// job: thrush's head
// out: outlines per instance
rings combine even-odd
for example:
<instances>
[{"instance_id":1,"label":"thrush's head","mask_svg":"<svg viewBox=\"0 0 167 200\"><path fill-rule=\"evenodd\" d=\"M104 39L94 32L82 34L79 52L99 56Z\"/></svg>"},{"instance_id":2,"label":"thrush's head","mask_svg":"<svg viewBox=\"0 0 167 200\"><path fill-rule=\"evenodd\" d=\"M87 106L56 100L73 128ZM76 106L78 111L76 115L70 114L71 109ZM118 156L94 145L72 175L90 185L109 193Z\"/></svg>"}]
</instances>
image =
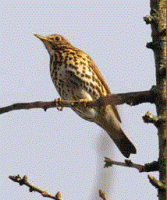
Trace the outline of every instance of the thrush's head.
<instances>
[{"instance_id":1,"label":"thrush's head","mask_svg":"<svg viewBox=\"0 0 167 200\"><path fill-rule=\"evenodd\" d=\"M35 36L41 40L44 44L49 53L49 54L53 55L56 50L70 46L72 46L67 39L62 36L58 34L55 34L47 36L41 36L37 34L34 34Z\"/></svg>"}]
</instances>

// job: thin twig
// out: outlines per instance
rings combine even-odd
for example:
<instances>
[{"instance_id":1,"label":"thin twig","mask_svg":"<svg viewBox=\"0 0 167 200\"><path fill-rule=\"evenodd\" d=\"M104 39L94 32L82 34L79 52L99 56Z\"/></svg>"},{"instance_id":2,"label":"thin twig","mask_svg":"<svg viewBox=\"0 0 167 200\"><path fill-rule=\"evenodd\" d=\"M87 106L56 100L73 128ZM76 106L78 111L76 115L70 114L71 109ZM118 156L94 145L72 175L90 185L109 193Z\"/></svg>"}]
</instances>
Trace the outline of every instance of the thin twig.
<instances>
[{"instance_id":1,"label":"thin twig","mask_svg":"<svg viewBox=\"0 0 167 200\"><path fill-rule=\"evenodd\" d=\"M9 179L15 182L19 183L20 186L25 185L28 187L29 187L29 191L31 192L35 191L39 193L44 197L46 197L57 200L63 200L61 196L61 194L59 190L55 195L53 195L51 194L46 191L43 190L35 186L28 182L28 176L26 175L22 177L24 178L21 178L19 174L15 176L11 175L10 174Z\"/></svg>"},{"instance_id":2,"label":"thin twig","mask_svg":"<svg viewBox=\"0 0 167 200\"><path fill-rule=\"evenodd\" d=\"M132 160L127 160L126 158L125 162L123 162L115 161L109 158L105 157L105 161L104 159L105 164L104 167L106 168L113 165L117 165L126 167L130 167L133 168L138 169L139 172L143 172L158 171L159 167L158 162L155 161L151 163L147 163L144 165L136 164L131 161Z\"/></svg>"},{"instance_id":3,"label":"thin twig","mask_svg":"<svg viewBox=\"0 0 167 200\"><path fill-rule=\"evenodd\" d=\"M104 200L108 200L107 196L106 196L105 192L100 189L99 192L99 196Z\"/></svg>"},{"instance_id":4,"label":"thin twig","mask_svg":"<svg viewBox=\"0 0 167 200\"><path fill-rule=\"evenodd\" d=\"M153 175L149 174L148 177L149 180L151 184L155 187L160 190L164 190L165 192L166 188L166 185L164 184L160 181L156 179Z\"/></svg>"},{"instance_id":5,"label":"thin twig","mask_svg":"<svg viewBox=\"0 0 167 200\"><path fill-rule=\"evenodd\" d=\"M152 161L154 162L144 164L139 170L139 172L148 172L155 171L159 171L159 162L155 161Z\"/></svg>"},{"instance_id":6,"label":"thin twig","mask_svg":"<svg viewBox=\"0 0 167 200\"><path fill-rule=\"evenodd\" d=\"M144 122L147 123L152 123L157 127L159 127L161 124L166 122L166 118L165 117L157 116L153 115L151 112L147 111L145 115L142 117Z\"/></svg>"},{"instance_id":7,"label":"thin twig","mask_svg":"<svg viewBox=\"0 0 167 200\"><path fill-rule=\"evenodd\" d=\"M147 23L145 24L150 24L154 22L155 21L153 16L149 15L147 15L143 17L143 20Z\"/></svg>"},{"instance_id":8,"label":"thin twig","mask_svg":"<svg viewBox=\"0 0 167 200\"><path fill-rule=\"evenodd\" d=\"M147 91L135 92L125 93L117 94L113 94L109 96L101 97L98 99L94 101L81 100L77 101L67 100L63 100L59 98L53 101L47 102L38 101L36 102L20 103L12 104L12 105L0 108L0 114L15 110L26 109L41 108L45 110L45 112L48 108L59 107L79 107L77 106L86 107L93 107L98 106L96 107L104 106L110 104L120 105L125 103L131 105L137 105L141 103L145 103L147 102L154 103L156 94L155 96L154 90L150 89L152 90Z\"/></svg>"},{"instance_id":9,"label":"thin twig","mask_svg":"<svg viewBox=\"0 0 167 200\"><path fill-rule=\"evenodd\" d=\"M133 163L129 160L125 160L125 162L123 162L115 161L109 158L105 157L105 162L104 160L105 164L104 166L105 168L113 165L117 165L127 167L135 168L139 170L139 169L143 167L143 165L141 165Z\"/></svg>"}]
</instances>

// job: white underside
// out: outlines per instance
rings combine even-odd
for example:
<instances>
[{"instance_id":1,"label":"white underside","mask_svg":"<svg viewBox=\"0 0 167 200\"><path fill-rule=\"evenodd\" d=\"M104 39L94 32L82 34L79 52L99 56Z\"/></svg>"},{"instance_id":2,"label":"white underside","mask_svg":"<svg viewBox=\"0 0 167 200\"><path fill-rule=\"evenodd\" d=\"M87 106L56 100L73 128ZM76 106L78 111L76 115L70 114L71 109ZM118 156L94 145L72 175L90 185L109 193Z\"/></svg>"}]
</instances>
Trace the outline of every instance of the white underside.
<instances>
[{"instance_id":1,"label":"white underside","mask_svg":"<svg viewBox=\"0 0 167 200\"><path fill-rule=\"evenodd\" d=\"M72 109L81 117L85 119L90 121L94 121L94 119L95 119L97 115L97 111L93 108L82 108L84 109L77 108ZM79 98L82 99L91 100L89 101L93 100L93 99L89 93L84 90L78 90L80 91L79 94L77 90L77 95L81 97Z\"/></svg>"}]
</instances>

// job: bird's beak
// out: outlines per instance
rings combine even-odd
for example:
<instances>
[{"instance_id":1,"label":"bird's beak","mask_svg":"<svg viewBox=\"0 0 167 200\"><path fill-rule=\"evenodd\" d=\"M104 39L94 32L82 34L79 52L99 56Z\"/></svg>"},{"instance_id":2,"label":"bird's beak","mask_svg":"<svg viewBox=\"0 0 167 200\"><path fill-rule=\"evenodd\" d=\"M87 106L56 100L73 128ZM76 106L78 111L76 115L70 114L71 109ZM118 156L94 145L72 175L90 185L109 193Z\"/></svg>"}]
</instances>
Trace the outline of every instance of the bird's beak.
<instances>
[{"instance_id":1,"label":"bird's beak","mask_svg":"<svg viewBox=\"0 0 167 200\"><path fill-rule=\"evenodd\" d=\"M37 34L34 34L34 36L35 36L41 40L43 42L49 41L48 40L48 38L46 37L41 36Z\"/></svg>"}]
</instances>

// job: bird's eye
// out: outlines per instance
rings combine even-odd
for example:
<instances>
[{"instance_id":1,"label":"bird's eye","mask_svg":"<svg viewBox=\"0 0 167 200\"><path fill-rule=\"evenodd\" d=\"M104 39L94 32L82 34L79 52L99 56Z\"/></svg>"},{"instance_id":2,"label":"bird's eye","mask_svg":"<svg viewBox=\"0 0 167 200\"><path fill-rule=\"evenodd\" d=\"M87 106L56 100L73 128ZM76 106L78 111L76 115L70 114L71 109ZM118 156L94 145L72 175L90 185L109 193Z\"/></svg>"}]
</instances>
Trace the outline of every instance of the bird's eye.
<instances>
[{"instance_id":1,"label":"bird's eye","mask_svg":"<svg viewBox=\"0 0 167 200\"><path fill-rule=\"evenodd\" d=\"M56 38L55 36L55 41L60 41L61 39L61 38L57 36Z\"/></svg>"}]
</instances>

